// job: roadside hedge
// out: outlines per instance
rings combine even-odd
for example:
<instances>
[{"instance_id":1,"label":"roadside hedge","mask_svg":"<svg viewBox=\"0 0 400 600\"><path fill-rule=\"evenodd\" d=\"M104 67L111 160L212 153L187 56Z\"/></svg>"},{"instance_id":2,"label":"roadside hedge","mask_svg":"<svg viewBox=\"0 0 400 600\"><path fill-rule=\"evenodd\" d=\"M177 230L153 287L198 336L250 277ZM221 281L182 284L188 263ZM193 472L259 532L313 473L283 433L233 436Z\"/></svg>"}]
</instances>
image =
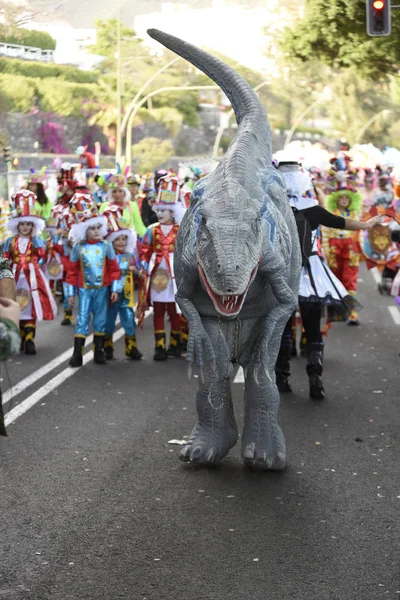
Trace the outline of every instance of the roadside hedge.
<instances>
[{"instance_id":1,"label":"roadside hedge","mask_svg":"<svg viewBox=\"0 0 400 600\"><path fill-rule=\"evenodd\" d=\"M88 100L96 99L97 84L83 84L65 81L55 78L38 79L5 73L0 76L0 91L4 100L6 112L14 112L29 113L35 105L45 112L52 112L65 116L82 116L82 104Z\"/></svg>"},{"instance_id":2,"label":"roadside hedge","mask_svg":"<svg viewBox=\"0 0 400 600\"><path fill-rule=\"evenodd\" d=\"M0 57L0 73L7 73L17 75L22 75L33 78L41 78L56 77L67 81L81 83L93 83L97 82L98 78L97 74L72 67L50 63L42 63L31 61L26 61L13 58Z\"/></svg>"},{"instance_id":3,"label":"roadside hedge","mask_svg":"<svg viewBox=\"0 0 400 600\"><path fill-rule=\"evenodd\" d=\"M56 46L56 41L46 32L34 30L29 30L22 28L15 28L11 29L3 25L0 25L0 42L8 42L8 43L34 47L43 49L44 50L55 50Z\"/></svg>"}]
</instances>

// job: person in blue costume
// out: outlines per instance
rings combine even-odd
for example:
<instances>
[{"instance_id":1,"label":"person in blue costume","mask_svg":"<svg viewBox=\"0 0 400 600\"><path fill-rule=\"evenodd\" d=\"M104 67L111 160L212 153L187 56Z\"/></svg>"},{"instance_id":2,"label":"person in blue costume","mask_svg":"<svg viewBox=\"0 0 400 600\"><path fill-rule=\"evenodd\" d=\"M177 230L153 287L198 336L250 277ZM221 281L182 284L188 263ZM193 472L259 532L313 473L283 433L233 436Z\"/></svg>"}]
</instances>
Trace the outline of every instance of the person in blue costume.
<instances>
[{"instance_id":1,"label":"person in blue costume","mask_svg":"<svg viewBox=\"0 0 400 600\"><path fill-rule=\"evenodd\" d=\"M99 364L106 364L106 358L104 352L104 344L108 306L118 300L118 282L121 277L120 270L112 244L104 240L107 233L107 218L98 214L97 208L90 194L77 194L71 201L70 215L76 220L71 227L70 235L73 245L66 281L65 292L71 307L73 307L76 287L78 290L79 306L76 330L74 341L74 351L69 363L71 367L82 367L83 359L82 355L86 337L89 333L90 322L92 317L94 336L94 363Z\"/></svg>"},{"instance_id":2,"label":"person in blue costume","mask_svg":"<svg viewBox=\"0 0 400 600\"><path fill-rule=\"evenodd\" d=\"M115 288L118 294L118 300L108 307L106 327L106 334L104 347L106 358L110 360L114 358L113 336L115 329L118 314L125 333L125 356L133 360L140 360L143 356L137 347L136 334L136 325L134 309L134 276L138 277L138 253L136 245L137 239L135 233L128 229L129 223L122 218L122 210L115 206L109 208L103 213L107 218L108 234L105 240L112 243L121 272L121 278L115 284Z\"/></svg>"}]
</instances>

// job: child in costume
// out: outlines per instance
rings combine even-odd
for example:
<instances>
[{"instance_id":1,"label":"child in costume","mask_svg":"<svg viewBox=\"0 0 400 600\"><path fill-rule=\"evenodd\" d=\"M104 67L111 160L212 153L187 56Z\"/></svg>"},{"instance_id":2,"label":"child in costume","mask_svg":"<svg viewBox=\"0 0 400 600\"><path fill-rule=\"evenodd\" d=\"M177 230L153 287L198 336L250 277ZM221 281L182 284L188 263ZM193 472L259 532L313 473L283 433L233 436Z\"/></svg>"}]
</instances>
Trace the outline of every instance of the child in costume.
<instances>
[{"instance_id":1,"label":"child in costume","mask_svg":"<svg viewBox=\"0 0 400 600\"><path fill-rule=\"evenodd\" d=\"M107 310L106 334L104 347L106 358L112 360L114 351L113 338L117 316L119 315L122 326L125 332L125 355L132 360L140 360L143 355L137 348L136 335L136 324L134 310L134 275L137 271L138 255L136 245L136 235L127 228L128 223L122 220L122 210L115 206L107 209L103 214L107 217L108 233L106 239L113 246L121 273L121 278L115 282L113 288L118 294L118 298Z\"/></svg>"},{"instance_id":2,"label":"child in costume","mask_svg":"<svg viewBox=\"0 0 400 600\"><path fill-rule=\"evenodd\" d=\"M330 268L333 273L344 286L350 296L355 297L357 288L359 266L361 255L360 236L358 231L349 231L341 229L333 229L322 227L323 250ZM359 220L362 212L363 199L361 193L356 191L348 184L345 175L339 179L336 190L327 196L326 201L327 210L337 216ZM353 307L348 319L348 325L359 325L357 311Z\"/></svg>"},{"instance_id":3,"label":"child in costume","mask_svg":"<svg viewBox=\"0 0 400 600\"><path fill-rule=\"evenodd\" d=\"M55 223L56 227L53 237L53 248L55 252L61 260L63 269L62 281L64 313L64 318L61 322L61 326L68 326L72 324L72 316L73 310L69 305L64 290L66 278L69 266L71 247L72 245L68 238L69 231L71 226L70 208L69 204L78 186L78 182L74 179L75 175L75 167L67 163L62 163L60 170L57 176L59 198L58 196L57 204L53 207L50 218L51 223Z\"/></svg>"},{"instance_id":4,"label":"child in costume","mask_svg":"<svg viewBox=\"0 0 400 600\"><path fill-rule=\"evenodd\" d=\"M109 187L108 198L108 202L103 202L98 209L101 215L105 210L111 206L116 206L122 209L123 213L123 219L129 223L128 228L136 233L141 240L146 232L146 228L142 220L139 209L138 204L132 201L130 192L127 186L127 180L126 175L120 173L108 176Z\"/></svg>"},{"instance_id":5,"label":"child in costume","mask_svg":"<svg viewBox=\"0 0 400 600\"><path fill-rule=\"evenodd\" d=\"M45 222L42 218L37 216L35 211L36 195L27 190L22 190L12 196L11 217L8 224L8 228L12 236L7 239L4 246L4 256L10 261L15 279L17 294L17 299L21 307L20 325L21 343L21 350L30 355L37 354L34 341L36 328L36 321L47 320L53 320L57 314L57 307L48 282L39 266L45 264L47 253L46 244L40 236L44 228Z\"/></svg>"},{"instance_id":6,"label":"child in costume","mask_svg":"<svg viewBox=\"0 0 400 600\"><path fill-rule=\"evenodd\" d=\"M154 320L155 348L154 361L164 361L170 356L181 356L181 316L177 309L175 301L176 286L174 272L173 260L177 234L184 210L179 201L180 189L178 179L169 173L163 177L158 186L158 194L153 208L160 222L147 228L140 250L140 261L145 273L149 278L149 298L154 308ZM166 345L165 312L169 315L171 326L170 342L168 351ZM139 310L143 312L143 308Z\"/></svg>"},{"instance_id":7,"label":"child in costume","mask_svg":"<svg viewBox=\"0 0 400 600\"><path fill-rule=\"evenodd\" d=\"M45 174L46 169L44 167L39 174L31 167L30 172L27 181L27 189L35 194L37 198L35 205L35 211L37 216L41 217L46 221L50 218L52 210L52 203L48 198L46 194L45 189L43 182Z\"/></svg>"},{"instance_id":8,"label":"child in costume","mask_svg":"<svg viewBox=\"0 0 400 600\"><path fill-rule=\"evenodd\" d=\"M73 355L69 363L72 368L82 366L83 359L82 355L86 337L89 333L90 318L93 317L94 342L94 362L98 364L105 364L104 344L106 328L107 312L109 304L118 301L118 282L121 277L119 266L112 245L103 239L107 234L107 218L98 214L97 208L90 194L75 194L71 201L71 215L76 222L71 226L70 236L73 243L68 271L66 278L65 292L70 307L74 305L75 292L78 288L79 307L75 338Z\"/></svg>"}]
</instances>

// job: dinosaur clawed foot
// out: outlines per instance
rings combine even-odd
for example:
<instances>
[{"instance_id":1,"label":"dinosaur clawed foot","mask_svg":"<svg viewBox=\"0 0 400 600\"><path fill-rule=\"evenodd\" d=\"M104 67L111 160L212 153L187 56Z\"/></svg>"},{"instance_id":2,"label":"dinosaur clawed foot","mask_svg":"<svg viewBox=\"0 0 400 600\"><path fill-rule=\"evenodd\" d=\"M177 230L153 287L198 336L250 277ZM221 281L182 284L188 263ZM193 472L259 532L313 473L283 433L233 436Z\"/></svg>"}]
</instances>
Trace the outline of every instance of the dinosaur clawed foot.
<instances>
[{"instance_id":1,"label":"dinosaur clawed foot","mask_svg":"<svg viewBox=\"0 0 400 600\"><path fill-rule=\"evenodd\" d=\"M279 425L275 422L274 424L270 423L261 427L261 429L253 429L248 426L244 430L242 449L242 458L245 465L257 470L262 470L283 471L286 467L286 454L284 437Z\"/></svg>"},{"instance_id":2,"label":"dinosaur clawed foot","mask_svg":"<svg viewBox=\"0 0 400 600\"><path fill-rule=\"evenodd\" d=\"M182 450L180 454L180 460L198 465L210 466L218 464L226 455L233 446L237 443L238 435L236 429L229 424L226 429L216 429L211 426L203 426L198 423L195 427L186 446Z\"/></svg>"}]
</instances>

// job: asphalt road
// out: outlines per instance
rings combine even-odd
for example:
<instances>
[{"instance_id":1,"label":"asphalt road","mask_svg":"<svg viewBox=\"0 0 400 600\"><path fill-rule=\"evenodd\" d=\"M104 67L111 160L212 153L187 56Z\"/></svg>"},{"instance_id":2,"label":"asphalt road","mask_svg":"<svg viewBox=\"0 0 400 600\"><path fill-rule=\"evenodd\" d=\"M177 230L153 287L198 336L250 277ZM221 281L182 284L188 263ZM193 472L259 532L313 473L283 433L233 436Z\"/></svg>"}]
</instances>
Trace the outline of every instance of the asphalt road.
<instances>
[{"instance_id":1,"label":"asphalt road","mask_svg":"<svg viewBox=\"0 0 400 600\"><path fill-rule=\"evenodd\" d=\"M194 397L197 381L187 382L185 360L171 360L164 364L152 363L153 342L150 317L138 342L146 357L140 364L124 361L121 339L117 344L118 359L103 367L90 362L72 373L67 367L68 354L55 359L72 347L73 329L60 327L58 322L40 324L37 357L20 356L7 364L7 373L3 370L3 391L13 384L15 396L4 406L16 420L8 426L9 438L0 438L1 492L0 599L65 600L367 600L400 598L400 484L399 447L400 313L391 298L379 296L373 276L362 269L359 298L364 306L359 329L337 323L327 339L324 381L328 396L322 404L309 400L304 359L293 359L293 394L282 398L280 420L286 436L289 466L285 473L255 473L241 466L239 445L233 449L220 467L208 470L185 465L178 460L180 447L167 442L188 436L195 421ZM242 382L233 383L237 420L242 423Z\"/></svg>"}]
</instances>

